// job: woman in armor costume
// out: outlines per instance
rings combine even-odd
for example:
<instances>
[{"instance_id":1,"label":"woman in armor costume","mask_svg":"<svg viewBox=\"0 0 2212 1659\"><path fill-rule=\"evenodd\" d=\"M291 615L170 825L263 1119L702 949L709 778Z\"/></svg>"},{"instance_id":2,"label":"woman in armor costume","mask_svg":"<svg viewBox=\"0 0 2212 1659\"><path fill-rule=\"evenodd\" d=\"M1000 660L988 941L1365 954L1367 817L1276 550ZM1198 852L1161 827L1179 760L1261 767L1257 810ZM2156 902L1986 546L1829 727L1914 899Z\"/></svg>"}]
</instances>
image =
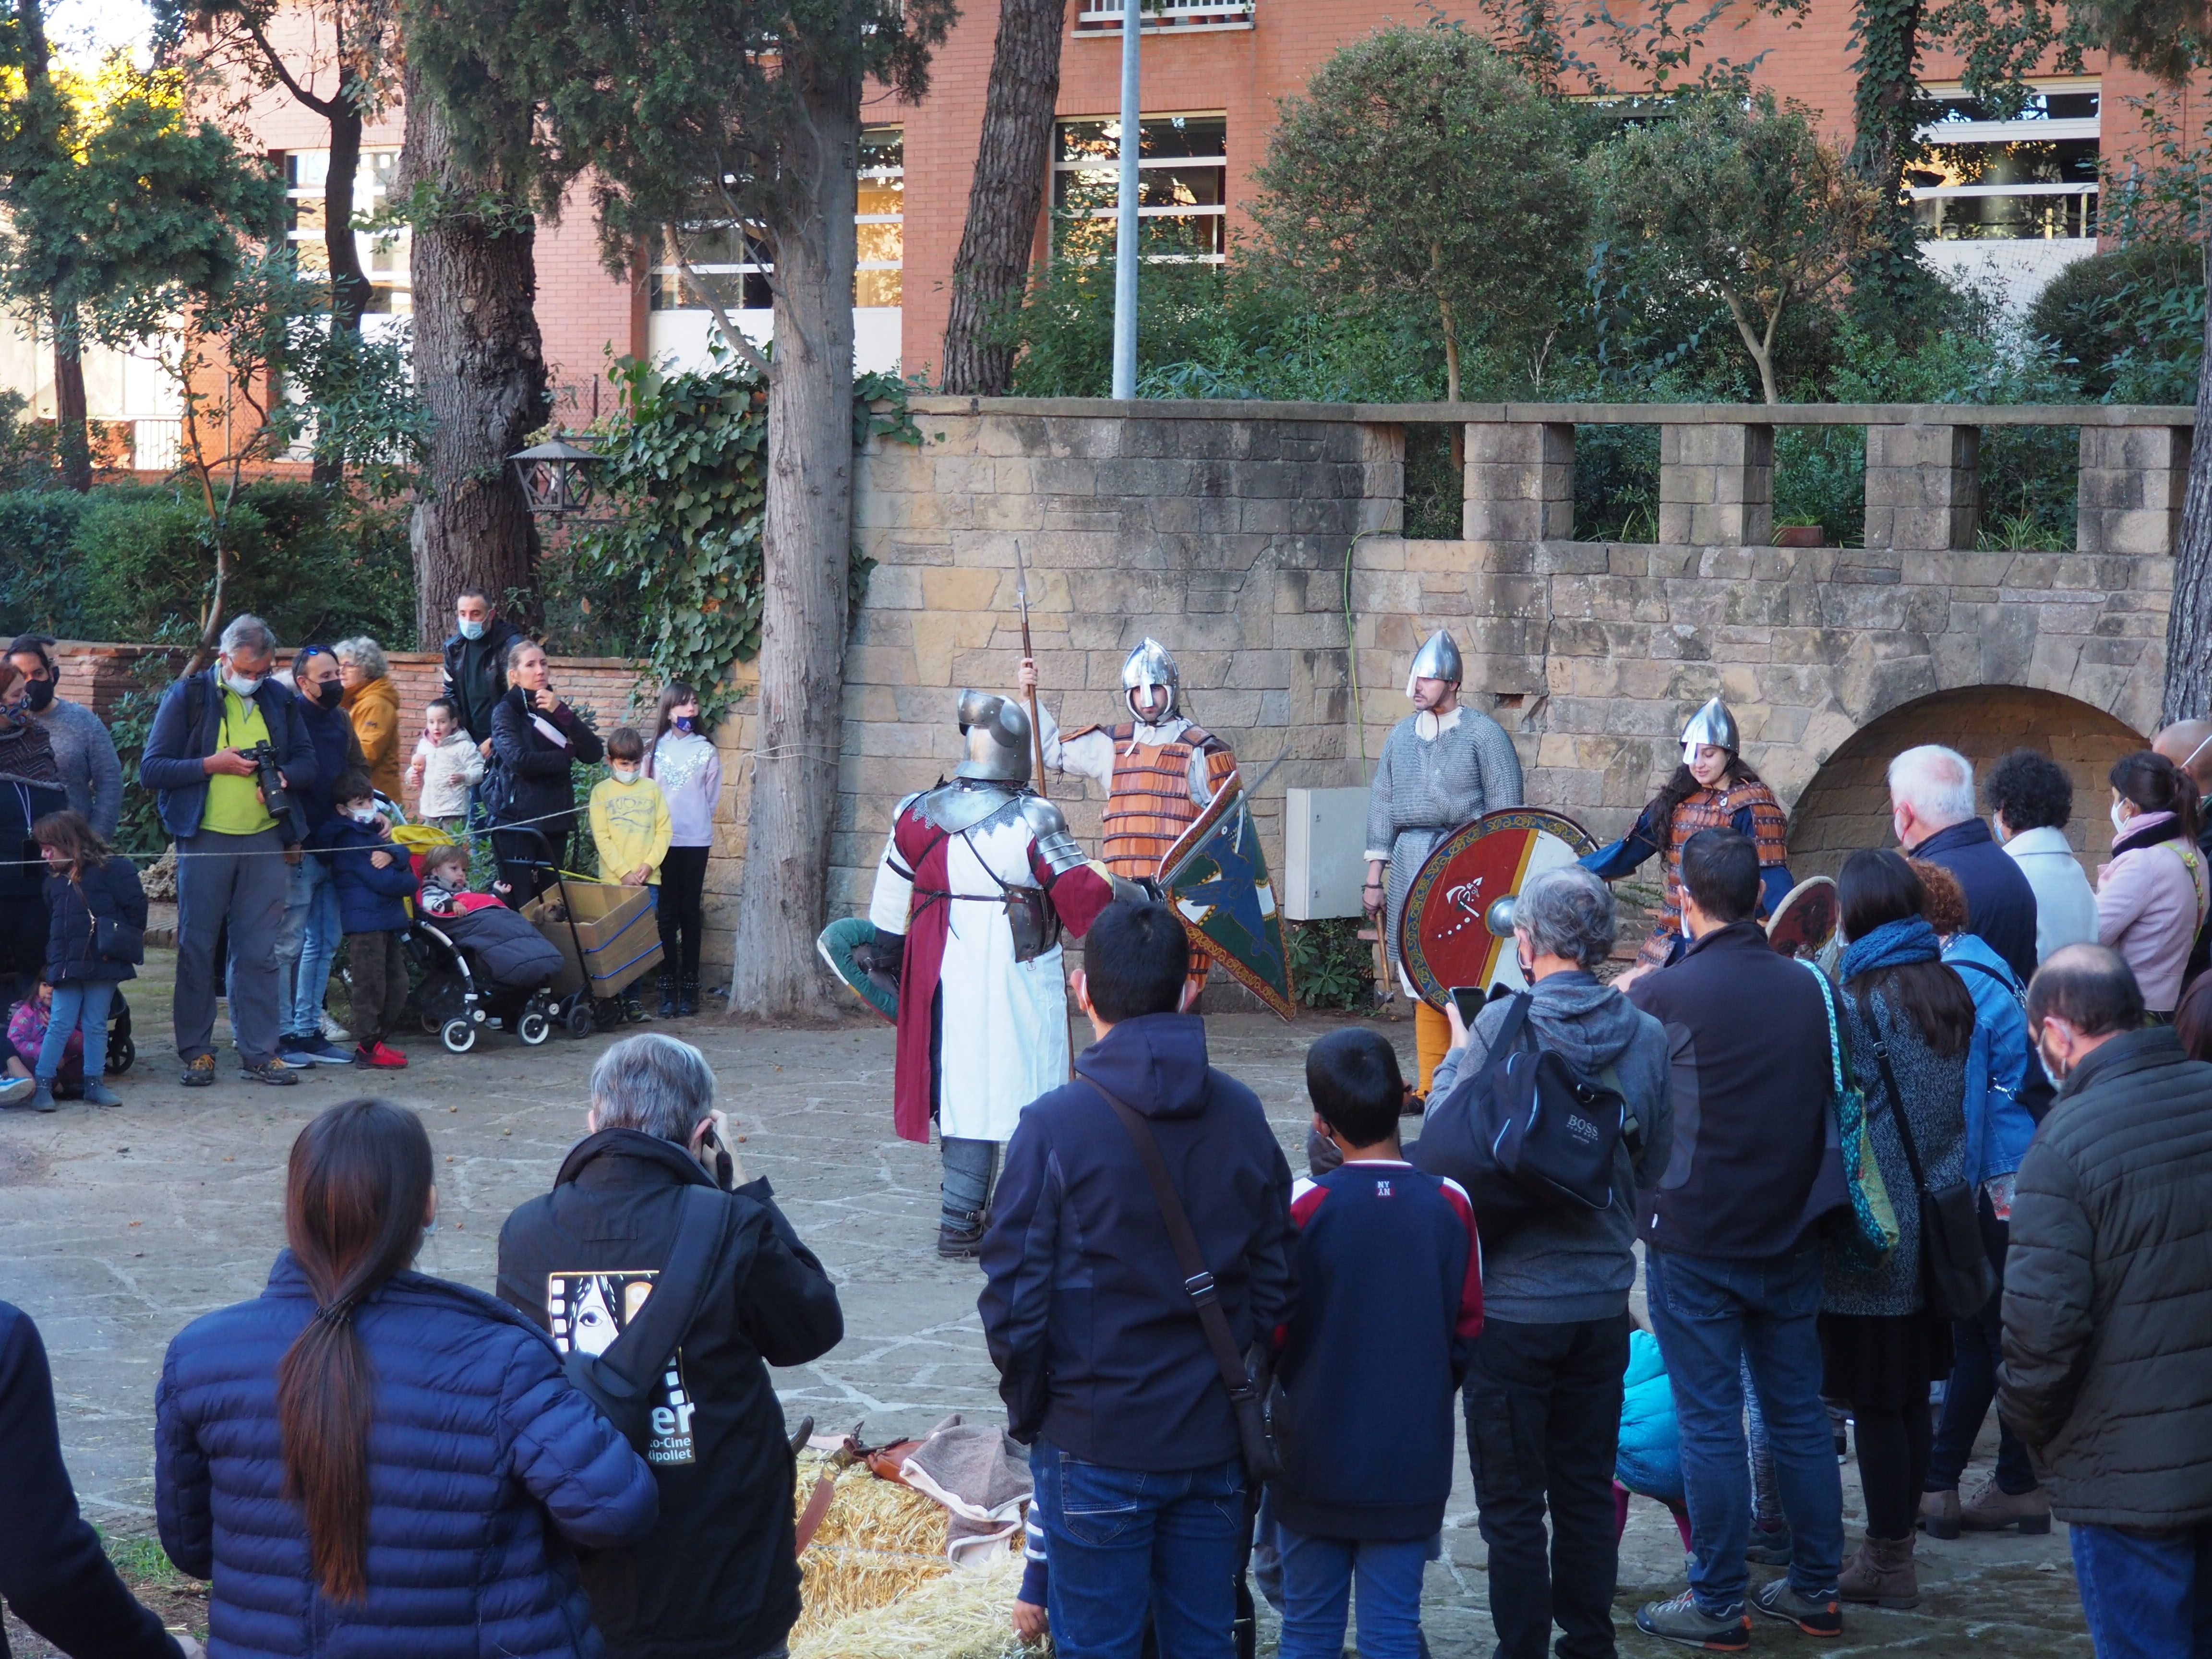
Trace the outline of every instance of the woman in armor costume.
<instances>
[{"instance_id":1,"label":"woman in armor costume","mask_svg":"<svg viewBox=\"0 0 2212 1659\"><path fill-rule=\"evenodd\" d=\"M1694 714L1681 733L1682 763L1644 810L1628 836L1584 858L1582 864L1607 882L1618 881L1662 851L1665 863L1664 908L1640 947L1635 965L1615 983L1620 988L1677 958L1686 943L1682 933L1680 870L1682 848L1692 836L1711 828L1732 828L1753 841L1759 852L1762 884L1759 915L1762 920L1788 895L1793 884L1787 866L1787 817L1771 792L1741 758L1740 729L1727 705L1715 696Z\"/></svg>"}]
</instances>

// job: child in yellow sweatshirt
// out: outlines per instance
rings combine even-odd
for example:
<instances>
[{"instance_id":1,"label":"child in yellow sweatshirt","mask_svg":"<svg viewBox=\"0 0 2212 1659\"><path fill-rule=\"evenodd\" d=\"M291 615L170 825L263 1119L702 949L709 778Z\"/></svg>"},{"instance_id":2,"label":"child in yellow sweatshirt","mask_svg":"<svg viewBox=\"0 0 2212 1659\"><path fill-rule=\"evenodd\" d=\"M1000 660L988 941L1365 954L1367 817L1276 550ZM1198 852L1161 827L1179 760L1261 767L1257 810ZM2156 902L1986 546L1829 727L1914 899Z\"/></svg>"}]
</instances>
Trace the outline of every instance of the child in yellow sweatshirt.
<instances>
[{"instance_id":1,"label":"child in yellow sweatshirt","mask_svg":"<svg viewBox=\"0 0 2212 1659\"><path fill-rule=\"evenodd\" d=\"M658 885L661 866L671 842L672 824L666 799L658 782L641 774L645 744L639 731L625 726L614 731L607 740L606 751L612 775L594 787L589 800L589 816L603 880L629 885Z\"/></svg>"}]
</instances>

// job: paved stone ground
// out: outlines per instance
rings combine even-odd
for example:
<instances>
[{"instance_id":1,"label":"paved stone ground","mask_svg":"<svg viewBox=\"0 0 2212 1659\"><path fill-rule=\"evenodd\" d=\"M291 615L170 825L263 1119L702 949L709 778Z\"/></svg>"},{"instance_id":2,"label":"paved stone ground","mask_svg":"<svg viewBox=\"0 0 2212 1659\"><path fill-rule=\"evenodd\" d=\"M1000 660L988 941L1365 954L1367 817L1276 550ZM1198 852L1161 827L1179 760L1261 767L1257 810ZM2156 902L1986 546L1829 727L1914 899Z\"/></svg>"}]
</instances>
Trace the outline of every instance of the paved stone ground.
<instances>
[{"instance_id":1,"label":"paved stone ground","mask_svg":"<svg viewBox=\"0 0 2212 1659\"><path fill-rule=\"evenodd\" d=\"M0 1115L0 1294L34 1314L52 1353L67 1458L89 1515L113 1533L151 1529L151 1399L166 1342L201 1311L258 1293L281 1241L282 1168L291 1139L313 1113L362 1089L362 1074L325 1071L284 1091L235 1081L227 1056L218 1087L190 1094L177 1086L167 1046L166 953L155 953L148 978L130 988L143 1058L118 1086L127 1103L109 1112L70 1104L57 1116ZM933 1256L935 1151L898 1141L890 1132L890 1032L878 1023L774 1032L697 1019L675 1028L702 1047L718 1070L749 1170L770 1176L792 1219L839 1283L849 1335L824 1360L776 1376L787 1413L842 1429L863 1418L872 1439L918 1431L952 1410L991 1415L999 1407L975 1310L975 1270ZM410 1041L410 1069L379 1081L390 1096L425 1113L440 1162L442 1224L421 1261L424 1270L489 1288L498 1225L514 1204L543 1189L581 1127L586 1074L605 1040L556 1037L535 1053L496 1036L471 1055L451 1057L425 1038ZM1978 1538L1921 1545L1924 1605L1914 1613L1853 1613L1842 1652L2088 1656L2063 1527L2045 1539ZM1460 1659L1490 1652L1485 1560L1462 1459L1447 1526L1445 1558L1429 1574L1427 1601L1431 1650ZM1256 1088L1294 1158L1303 1146L1302 1033L1257 1014L1212 1021L1214 1058ZM1661 1652L1626 1625L1635 1602L1681 1586L1680 1547L1663 1510L1639 1500L1624 1541L1620 1596L1624 1652ZM1759 1637L1762 1648L1800 1642L1779 1627ZM1846 1499L1856 1531L1857 1481L1846 1468ZM1410 1024L1382 1027L1410 1054Z\"/></svg>"}]
</instances>

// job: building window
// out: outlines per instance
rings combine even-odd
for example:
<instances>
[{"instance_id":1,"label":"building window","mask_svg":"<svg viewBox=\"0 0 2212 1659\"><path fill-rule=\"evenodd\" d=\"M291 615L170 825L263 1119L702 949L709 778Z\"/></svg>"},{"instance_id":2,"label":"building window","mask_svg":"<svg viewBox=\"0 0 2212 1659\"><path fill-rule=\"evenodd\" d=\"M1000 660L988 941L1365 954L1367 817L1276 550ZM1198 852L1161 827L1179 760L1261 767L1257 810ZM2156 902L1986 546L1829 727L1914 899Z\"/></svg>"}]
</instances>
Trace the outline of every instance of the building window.
<instances>
[{"instance_id":1,"label":"building window","mask_svg":"<svg viewBox=\"0 0 2212 1659\"><path fill-rule=\"evenodd\" d=\"M2016 116L2004 120L1956 88L1930 88L1936 117L1919 131L1928 151L1906 173L1917 219L1925 236L1942 240L2092 239L2097 235L2100 92L2096 81L2039 82Z\"/></svg>"},{"instance_id":2,"label":"building window","mask_svg":"<svg viewBox=\"0 0 2212 1659\"><path fill-rule=\"evenodd\" d=\"M1139 138L1139 214L1143 255L1146 259L1223 264L1225 256L1226 170L1225 116L1218 113L1143 117ZM1056 246L1060 256L1083 262L1114 258L1120 149L1120 122L1108 117L1060 121L1054 167L1054 214L1059 222Z\"/></svg>"},{"instance_id":3,"label":"building window","mask_svg":"<svg viewBox=\"0 0 2212 1659\"><path fill-rule=\"evenodd\" d=\"M326 150L296 150L284 153L289 233L299 270L326 281L330 273L324 235L329 155ZM356 233L357 256L373 289L365 310L368 314L404 315L412 311L408 234L403 226L392 229ZM374 216L386 206L399 154L398 149L362 150L355 185L356 213Z\"/></svg>"},{"instance_id":4,"label":"building window","mask_svg":"<svg viewBox=\"0 0 2212 1659\"><path fill-rule=\"evenodd\" d=\"M865 129L861 139L856 213L857 262L854 302L856 307L897 308L902 302L903 170L902 128ZM688 229L691 267L702 276L713 281L726 303L734 291L741 310L771 310L770 264L764 243L732 224L704 222ZM706 309L685 282L679 251L672 241L664 246L651 275L648 306L654 311Z\"/></svg>"},{"instance_id":5,"label":"building window","mask_svg":"<svg viewBox=\"0 0 2212 1659\"><path fill-rule=\"evenodd\" d=\"M1248 29L1253 27L1255 0L1141 0L1140 33ZM1075 25L1077 33L1120 33L1124 8L1123 0L1081 0Z\"/></svg>"}]
</instances>

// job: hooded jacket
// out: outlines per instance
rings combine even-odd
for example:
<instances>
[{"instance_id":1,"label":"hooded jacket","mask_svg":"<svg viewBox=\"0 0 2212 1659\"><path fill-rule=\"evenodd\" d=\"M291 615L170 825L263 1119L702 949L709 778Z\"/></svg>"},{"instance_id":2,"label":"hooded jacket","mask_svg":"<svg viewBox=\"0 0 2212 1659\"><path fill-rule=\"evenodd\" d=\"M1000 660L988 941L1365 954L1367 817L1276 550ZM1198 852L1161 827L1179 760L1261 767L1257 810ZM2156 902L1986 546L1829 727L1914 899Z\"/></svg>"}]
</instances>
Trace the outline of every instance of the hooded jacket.
<instances>
[{"instance_id":1,"label":"hooded jacket","mask_svg":"<svg viewBox=\"0 0 2212 1659\"><path fill-rule=\"evenodd\" d=\"M161 1547L184 1572L212 1581L209 1646L216 1659L592 1659L604 1653L571 1547L601 1550L632 1542L653 1526L656 1496L651 1471L583 1395L566 1382L552 1345L518 1315L475 1290L410 1271L394 1274L358 1306L353 1319L374 1379L369 1444L369 1592L361 1601L335 1606L315 1589L300 1507L287 1493L276 1395L281 1358L318 1311L304 1273L289 1250L279 1254L263 1295L196 1319L169 1344L156 1394L155 1497Z\"/></svg>"},{"instance_id":2,"label":"hooded jacket","mask_svg":"<svg viewBox=\"0 0 2212 1659\"><path fill-rule=\"evenodd\" d=\"M370 680L345 694L342 705L349 719L374 787L397 801L402 792L402 769L400 761L399 693L394 682L386 674Z\"/></svg>"},{"instance_id":3,"label":"hooded jacket","mask_svg":"<svg viewBox=\"0 0 2212 1659\"><path fill-rule=\"evenodd\" d=\"M418 886L406 848L378 832L376 825L363 825L336 812L308 838L308 845L330 865L338 902L342 931L347 935L406 930L411 921L404 901L416 896ZM374 866L372 855L380 850L392 854L392 862L380 869Z\"/></svg>"},{"instance_id":4,"label":"hooded jacket","mask_svg":"<svg viewBox=\"0 0 2212 1659\"><path fill-rule=\"evenodd\" d=\"M1838 1153L1828 1013L1819 983L1806 965L1775 952L1760 925L1746 919L1716 929L1691 942L1678 962L1638 981L1626 995L1665 1027L1670 1062L1673 1147L1639 1200L1639 1234L1647 1247L1717 1260L1757 1260L1799 1249L1814 1224L1850 1201Z\"/></svg>"},{"instance_id":5,"label":"hooded jacket","mask_svg":"<svg viewBox=\"0 0 2212 1659\"><path fill-rule=\"evenodd\" d=\"M765 1179L729 1195L733 1220L698 1316L685 1334L672 1364L681 1387L663 1402L678 1430L649 1451L659 1491L659 1524L634 1547L599 1553L584 1566L596 1616L615 1659L750 1659L781 1644L800 1610L793 1503L795 1463L767 1367L801 1365L821 1357L842 1339L842 1316L834 1285L777 1207ZM498 1296L565 1344L593 1318L620 1320L635 1283L659 1272L673 1249L686 1187L713 1185L684 1147L635 1130L615 1127L592 1134L569 1151L550 1193L520 1206L504 1224L499 1244Z\"/></svg>"},{"instance_id":6,"label":"hooded jacket","mask_svg":"<svg viewBox=\"0 0 2212 1659\"><path fill-rule=\"evenodd\" d=\"M1670 1152L1674 1129L1666 1031L1658 1021L1586 971L1554 972L1534 985L1524 1032L1566 1062L1580 1079L1595 1083L1610 1066L1641 1128L1641 1157L1632 1156L1625 1136L1614 1159L1613 1205L1599 1212L1540 1208L1501 1226L1486 1225L1483 1274L1486 1316L1510 1323L1565 1322L1614 1317L1626 1313L1635 1273L1636 1190L1656 1181ZM1475 1022L1468 1048L1449 1049L1437 1067L1429 1097L1431 1113L1464 1109L1468 1103L1449 1098L1463 1073L1471 1081L1488 1070L1492 1049L1508 1015L1510 1001L1501 999L1485 1008Z\"/></svg>"},{"instance_id":7,"label":"hooded jacket","mask_svg":"<svg viewBox=\"0 0 2212 1659\"><path fill-rule=\"evenodd\" d=\"M100 955L97 948L97 920L115 919L143 931L148 921L148 904L136 868L124 854L112 854L103 864L87 864L74 879L56 872L46 880L49 933L46 962L46 979L53 985L90 981L119 982L137 977L132 963Z\"/></svg>"},{"instance_id":8,"label":"hooded jacket","mask_svg":"<svg viewBox=\"0 0 2212 1659\"><path fill-rule=\"evenodd\" d=\"M1123 1021L1074 1060L1078 1079L1026 1106L1012 1136L981 1255L987 1281L978 1304L1015 1439L1042 1439L1079 1460L1134 1470L1181 1471L1238 1460L1239 1437L1224 1384L1206 1340L1134 1142L1105 1098L1081 1079L1092 1077L1147 1119L1188 1215L1239 1352L1275 1328L1288 1305L1290 1171L1256 1096L1207 1062L1204 1022L1194 1015L1158 1013Z\"/></svg>"},{"instance_id":9,"label":"hooded jacket","mask_svg":"<svg viewBox=\"0 0 2212 1659\"><path fill-rule=\"evenodd\" d=\"M2122 1033L2083 1056L2067 1078L2019 1170L2003 1297L2003 1361L1997 1405L2005 1422L2029 1448L2056 1514L2067 1522L2149 1531L2196 1528L2212 1522L2212 1067L2188 1059L2171 1027Z\"/></svg>"}]
</instances>

